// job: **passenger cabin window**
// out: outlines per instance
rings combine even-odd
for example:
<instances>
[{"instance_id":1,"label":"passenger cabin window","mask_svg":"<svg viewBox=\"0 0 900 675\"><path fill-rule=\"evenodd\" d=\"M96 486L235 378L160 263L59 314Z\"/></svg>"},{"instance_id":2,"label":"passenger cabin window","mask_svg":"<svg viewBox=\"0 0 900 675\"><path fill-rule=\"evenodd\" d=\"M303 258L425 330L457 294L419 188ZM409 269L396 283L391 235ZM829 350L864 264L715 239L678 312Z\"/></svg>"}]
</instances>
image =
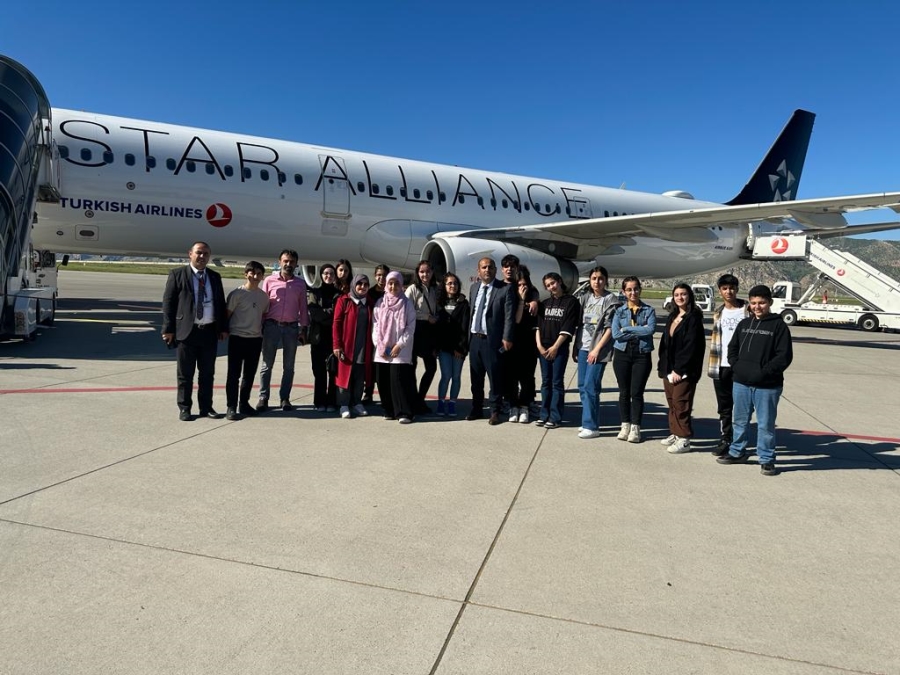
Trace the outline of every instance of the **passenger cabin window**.
<instances>
[{"instance_id":1,"label":"passenger cabin window","mask_svg":"<svg viewBox=\"0 0 900 675\"><path fill-rule=\"evenodd\" d=\"M372 194L376 195L380 193L380 188L378 184L372 184Z\"/></svg>"},{"instance_id":2,"label":"passenger cabin window","mask_svg":"<svg viewBox=\"0 0 900 675\"><path fill-rule=\"evenodd\" d=\"M287 182L286 174L283 172L279 171L277 174L279 185L282 185Z\"/></svg>"},{"instance_id":3,"label":"passenger cabin window","mask_svg":"<svg viewBox=\"0 0 900 675\"><path fill-rule=\"evenodd\" d=\"M83 148L80 152L81 159L85 161L90 161L92 158L92 154L91 150L87 148Z\"/></svg>"},{"instance_id":4,"label":"passenger cabin window","mask_svg":"<svg viewBox=\"0 0 900 675\"><path fill-rule=\"evenodd\" d=\"M442 190L439 194L439 202L445 202L447 198L445 193Z\"/></svg>"},{"instance_id":5,"label":"passenger cabin window","mask_svg":"<svg viewBox=\"0 0 900 675\"><path fill-rule=\"evenodd\" d=\"M176 168L177 164L175 159L173 158L168 158L166 161L166 166L170 171L174 171Z\"/></svg>"},{"instance_id":6,"label":"passenger cabin window","mask_svg":"<svg viewBox=\"0 0 900 675\"><path fill-rule=\"evenodd\" d=\"M478 205L483 207L484 203L484 202L483 198L479 196L478 198L477 196L477 201Z\"/></svg>"},{"instance_id":7,"label":"passenger cabin window","mask_svg":"<svg viewBox=\"0 0 900 675\"><path fill-rule=\"evenodd\" d=\"M126 153L124 157L125 164L129 166L134 166L136 162L136 159L134 154L130 153Z\"/></svg>"},{"instance_id":8,"label":"passenger cabin window","mask_svg":"<svg viewBox=\"0 0 900 675\"><path fill-rule=\"evenodd\" d=\"M244 167L242 174L245 180L249 180L252 176L252 172L250 168L248 167Z\"/></svg>"},{"instance_id":9,"label":"passenger cabin window","mask_svg":"<svg viewBox=\"0 0 900 675\"><path fill-rule=\"evenodd\" d=\"M157 161L155 157L156 156L147 156L146 161L146 166L151 169L155 168L157 165Z\"/></svg>"},{"instance_id":10,"label":"passenger cabin window","mask_svg":"<svg viewBox=\"0 0 900 675\"><path fill-rule=\"evenodd\" d=\"M295 173L294 176L294 180L295 184L300 185L302 185L303 181L302 175Z\"/></svg>"},{"instance_id":11,"label":"passenger cabin window","mask_svg":"<svg viewBox=\"0 0 900 675\"><path fill-rule=\"evenodd\" d=\"M114 162L114 156L112 152L110 151L104 151L103 155L103 159L106 164L110 164Z\"/></svg>"},{"instance_id":12,"label":"passenger cabin window","mask_svg":"<svg viewBox=\"0 0 900 675\"><path fill-rule=\"evenodd\" d=\"M465 195L459 195L458 201L460 204L464 204L465 202Z\"/></svg>"},{"instance_id":13,"label":"passenger cabin window","mask_svg":"<svg viewBox=\"0 0 900 675\"><path fill-rule=\"evenodd\" d=\"M360 194L361 193L365 192L365 186L363 182L359 181L357 184L357 190Z\"/></svg>"},{"instance_id":14,"label":"passenger cabin window","mask_svg":"<svg viewBox=\"0 0 900 675\"><path fill-rule=\"evenodd\" d=\"M268 181L269 179L269 171L265 169L261 169L259 173L260 177L263 181Z\"/></svg>"},{"instance_id":15,"label":"passenger cabin window","mask_svg":"<svg viewBox=\"0 0 900 675\"><path fill-rule=\"evenodd\" d=\"M387 187L386 185L386 192L388 196L393 196L393 193L394 191L392 186L388 185Z\"/></svg>"},{"instance_id":16,"label":"passenger cabin window","mask_svg":"<svg viewBox=\"0 0 900 675\"><path fill-rule=\"evenodd\" d=\"M206 163L205 168L207 174L212 176L215 172L215 168L213 164L211 163Z\"/></svg>"},{"instance_id":17,"label":"passenger cabin window","mask_svg":"<svg viewBox=\"0 0 900 675\"><path fill-rule=\"evenodd\" d=\"M426 192L426 196L428 200L429 201L433 201L434 197L434 195L433 191L429 190Z\"/></svg>"},{"instance_id":18,"label":"passenger cabin window","mask_svg":"<svg viewBox=\"0 0 900 675\"><path fill-rule=\"evenodd\" d=\"M415 199L419 199L421 194L420 190L417 188L416 187L413 191L414 200Z\"/></svg>"},{"instance_id":19,"label":"passenger cabin window","mask_svg":"<svg viewBox=\"0 0 900 675\"><path fill-rule=\"evenodd\" d=\"M60 158L65 159L69 158L69 150L67 146L63 145L59 145L58 147Z\"/></svg>"},{"instance_id":20,"label":"passenger cabin window","mask_svg":"<svg viewBox=\"0 0 900 675\"><path fill-rule=\"evenodd\" d=\"M227 177L231 177L234 175L234 171L232 166L226 164L223 168L224 173Z\"/></svg>"},{"instance_id":21,"label":"passenger cabin window","mask_svg":"<svg viewBox=\"0 0 900 675\"><path fill-rule=\"evenodd\" d=\"M196 164L194 161L188 160L186 163L186 168L188 172L193 173L196 171Z\"/></svg>"}]
</instances>

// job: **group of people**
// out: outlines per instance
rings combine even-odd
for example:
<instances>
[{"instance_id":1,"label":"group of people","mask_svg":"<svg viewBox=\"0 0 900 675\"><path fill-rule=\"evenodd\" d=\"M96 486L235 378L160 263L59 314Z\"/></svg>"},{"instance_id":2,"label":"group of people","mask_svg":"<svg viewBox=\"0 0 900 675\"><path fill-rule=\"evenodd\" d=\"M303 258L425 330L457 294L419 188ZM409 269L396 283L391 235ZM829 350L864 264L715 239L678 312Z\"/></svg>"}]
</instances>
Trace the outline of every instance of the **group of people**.
<instances>
[{"instance_id":1,"label":"group of people","mask_svg":"<svg viewBox=\"0 0 900 675\"><path fill-rule=\"evenodd\" d=\"M257 415L270 409L272 373L278 349L282 350L283 370L278 394L279 408L292 411L291 395L297 346L309 344L314 383L313 410L339 413L342 418L365 417L377 383L384 418L406 424L433 411L426 399L440 367L436 414L456 418L463 364L468 359L472 401L466 420L484 418L486 377L489 425L506 421L555 429L563 423L566 373L569 357L576 363L581 409L580 439L600 437L599 399L605 367L610 361L619 387L620 441L641 443L645 390L653 365L656 311L641 300L641 281L632 275L622 280L623 303L608 288L608 273L601 265L591 270L588 289L578 298L570 294L559 273L548 273L541 279L547 298L542 301L526 267L512 254L501 259L502 278L490 256L478 261L476 280L465 295L460 278L451 271L438 280L428 260L419 262L407 288L401 274L379 264L372 285L367 275L353 273L350 261L321 265L319 285L311 289L296 273L298 252L287 249L280 253L278 270L266 277L264 265L253 260L244 267L245 283L225 295L220 275L207 267L211 251L205 242L196 242L189 251L189 264L170 273L163 299L163 340L177 351L179 419L191 420L193 377L197 370L199 415L220 418L211 404L217 342L228 337L227 420ZM738 279L724 274L717 283L723 303L714 314L707 372L714 382L721 433L714 453L721 464L746 462L750 419L755 410L758 428L757 453L764 475L775 475L774 422L785 370L792 360L790 331L778 315L771 313L771 290L761 285L750 290L748 302L738 298ZM661 441L673 455L691 451L693 400L702 374L706 345L702 314L689 284L679 283L673 288L673 304L658 341L657 372L662 381L668 408L669 435ZM260 383L256 406L249 403L260 358ZM535 370L540 364L541 396L537 404Z\"/></svg>"}]
</instances>

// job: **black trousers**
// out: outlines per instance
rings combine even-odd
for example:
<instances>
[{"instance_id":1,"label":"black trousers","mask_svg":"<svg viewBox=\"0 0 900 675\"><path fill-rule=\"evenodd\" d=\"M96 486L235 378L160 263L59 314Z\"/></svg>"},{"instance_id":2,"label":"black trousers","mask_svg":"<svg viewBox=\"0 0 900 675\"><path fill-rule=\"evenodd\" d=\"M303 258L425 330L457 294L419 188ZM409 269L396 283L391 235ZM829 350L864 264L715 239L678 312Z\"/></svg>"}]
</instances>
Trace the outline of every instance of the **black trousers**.
<instances>
[{"instance_id":1,"label":"black trousers","mask_svg":"<svg viewBox=\"0 0 900 675\"><path fill-rule=\"evenodd\" d=\"M504 384L505 388L504 397L511 407L517 407L528 408L536 399L536 383L535 374L538 358L533 335L529 335L531 339L526 345L516 341L513 348L500 356L502 364Z\"/></svg>"},{"instance_id":2,"label":"black trousers","mask_svg":"<svg viewBox=\"0 0 900 675\"><path fill-rule=\"evenodd\" d=\"M333 351L331 341L327 340L321 344L311 345L310 350L311 367L314 378L314 390L313 405L318 408L336 405L336 393L335 376L327 374L326 360Z\"/></svg>"},{"instance_id":3,"label":"black trousers","mask_svg":"<svg viewBox=\"0 0 900 675\"><path fill-rule=\"evenodd\" d=\"M733 440L733 373L731 367L720 367L719 372L719 379L714 379L713 384L717 401L717 412L719 416L720 424L720 439L730 444Z\"/></svg>"},{"instance_id":4,"label":"black trousers","mask_svg":"<svg viewBox=\"0 0 900 675\"><path fill-rule=\"evenodd\" d=\"M644 406L644 394L646 386L652 367L651 353L639 353L635 344L624 351L614 349L613 368L617 380L619 391L619 407L621 422L641 425Z\"/></svg>"},{"instance_id":5,"label":"black trousers","mask_svg":"<svg viewBox=\"0 0 900 675\"><path fill-rule=\"evenodd\" d=\"M364 390L366 366L364 363L354 363L351 367L351 372L347 388L337 388L337 403L341 406L346 406L351 407L360 403Z\"/></svg>"},{"instance_id":6,"label":"black trousers","mask_svg":"<svg viewBox=\"0 0 900 675\"><path fill-rule=\"evenodd\" d=\"M236 408L240 405L249 405L249 401L252 391L261 353L262 343L262 337L250 338L230 335L228 339L226 394L227 408Z\"/></svg>"},{"instance_id":7,"label":"black trousers","mask_svg":"<svg viewBox=\"0 0 900 675\"><path fill-rule=\"evenodd\" d=\"M417 320L414 336L414 353L413 366L415 371L418 359L422 359L423 371L418 387L419 404L424 405L425 399L434 379L437 369L437 359L434 335L435 327L429 321Z\"/></svg>"},{"instance_id":8,"label":"black trousers","mask_svg":"<svg viewBox=\"0 0 900 675\"><path fill-rule=\"evenodd\" d=\"M418 402L414 367L410 364L394 364L376 363L377 380L381 403L386 417L404 417L413 418Z\"/></svg>"},{"instance_id":9,"label":"black trousers","mask_svg":"<svg viewBox=\"0 0 900 675\"><path fill-rule=\"evenodd\" d=\"M177 404L180 409L191 411L192 406L192 394L194 374L198 372L198 390L197 395L200 413L204 413L213 408L213 387L218 338L216 325L212 323L208 328L200 328L195 325L187 339L178 342L176 350L177 370Z\"/></svg>"},{"instance_id":10,"label":"black trousers","mask_svg":"<svg viewBox=\"0 0 900 675\"><path fill-rule=\"evenodd\" d=\"M503 398L503 361L499 352L491 348L490 341L486 338L479 337L473 334L470 341L470 353L469 357L472 403L472 409L479 412L482 408L484 403L484 380L486 374L489 381L489 399L491 411L498 414L502 412Z\"/></svg>"}]
</instances>

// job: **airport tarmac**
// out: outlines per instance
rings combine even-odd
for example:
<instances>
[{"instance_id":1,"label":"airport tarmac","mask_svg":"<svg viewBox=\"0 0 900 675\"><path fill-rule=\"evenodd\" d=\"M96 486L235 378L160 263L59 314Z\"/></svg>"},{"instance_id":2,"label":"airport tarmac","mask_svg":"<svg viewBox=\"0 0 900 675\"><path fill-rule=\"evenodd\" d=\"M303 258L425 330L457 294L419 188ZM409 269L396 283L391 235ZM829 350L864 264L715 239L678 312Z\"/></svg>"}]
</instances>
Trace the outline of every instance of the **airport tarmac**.
<instances>
[{"instance_id":1,"label":"airport tarmac","mask_svg":"<svg viewBox=\"0 0 900 675\"><path fill-rule=\"evenodd\" d=\"M605 424L601 439L577 439L579 408L573 367L568 368L567 424L551 432L535 426L429 417L406 427L374 415L349 421L313 413L308 349L299 350L291 414L278 411L254 419L177 421L174 353L165 349L158 333L164 277L62 271L58 321L34 342L0 342L0 674L190 673L612 673L719 674L900 673L900 540L897 523L900 506L900 335L794 326L795 356L778 413L779 476L761 477L757 464L719 466L710 455L717 426L712 385L704 378L696 400L696 451L670 456L657 441L667 434L664 395L655 375L648 386L644 443L618 442L615 378L607 371L600 410ZM224 413L224 347L217 365L216 407Z\"/></svg>"}]
</instances>

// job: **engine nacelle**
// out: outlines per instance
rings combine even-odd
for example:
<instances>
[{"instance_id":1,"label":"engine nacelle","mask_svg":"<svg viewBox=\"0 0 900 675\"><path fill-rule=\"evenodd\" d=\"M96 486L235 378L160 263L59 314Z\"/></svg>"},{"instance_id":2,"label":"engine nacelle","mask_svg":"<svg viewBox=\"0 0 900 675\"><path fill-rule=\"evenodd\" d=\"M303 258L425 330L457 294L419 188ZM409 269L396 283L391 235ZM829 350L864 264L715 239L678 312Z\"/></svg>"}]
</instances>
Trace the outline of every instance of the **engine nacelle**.
<instances>
[{"instance_id":1,"label":"engine nacelle","mask_svg":"<svg viewBox=\"0 0 900 675\"><path fill-rule=\"evenodd\" d=\"M300 262L298 266L303 278L306 283L308 288L314 288L319 286L321 281L319 274L319 265Z\"/></svg>"},{"instance_id":2,"label":"engine nacelle","mask_svg":"<svg viewBox=\"0 0 900 675\"><path fill-rule=\"evenodd\" d=\"M542 252L522 246L491 240L484 240L466 237L437 237L428 242L423 249L422 259L429 261L438 279L448 270L457 274L463 283L465 292L468 288L466 282L472 283L476 280L478 262L481 258L488 257L492 258L499 268L502 258L508 254L516 255L520 259L520 264L528 267L532 281L542 294L547 295L541 281L543 276L550 272L559 273L569 290L574 291L578 283L578 271L574 264L566 260L562 260ZM502 276L502 272L498 268L498 276Z\"/></svg>"}]
</instances>

